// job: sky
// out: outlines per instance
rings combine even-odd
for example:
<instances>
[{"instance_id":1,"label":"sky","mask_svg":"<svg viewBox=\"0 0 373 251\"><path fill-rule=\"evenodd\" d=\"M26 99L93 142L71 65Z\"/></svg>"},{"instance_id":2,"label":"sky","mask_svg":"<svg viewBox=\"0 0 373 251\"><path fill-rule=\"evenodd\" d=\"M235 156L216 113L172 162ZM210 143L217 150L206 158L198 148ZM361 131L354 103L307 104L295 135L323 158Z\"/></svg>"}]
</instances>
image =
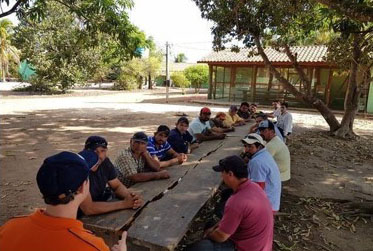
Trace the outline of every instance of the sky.
<instances>
[{"instance_id":1,"label":"sky","mask_svg":"<svg viewBox=\"0 0 373 251\"><path fill-rule=\"evenodd\" d=\"M180 53L184 53L187 57L189 62L195 62L208 54L212 49L212 39L211 30L212 24L206 20L201 18L201 14L199 9L192 0L134 0L135 6L129 13L132 22L149 36L154 38L158 46L165 48L165 43L168 42L171 44L171 58Z\"/></svg>"},{"instance_id":2,"label":"sky","mask_svg":"<svg viewBox=\"0 0 373 251\"><path fill-rule=\"evenodd\" d=\"M159 47L165 50L165 45L167 41L171 44L170 51L170 59L173 59L179 53L183 53L187 56L187 61L193 63L207 55L212 51L212 39L211 30L212 24L206 20L201 18L201 14L199 9L192 0L134 0L135 5L133 9L129 11L130 20L134 24L148 36L152 36ZM14 14L7 17L15 24L19 22ZM3 11L10 9L3 4L2 5ZM11 6L15 1L11 0Z\"/></svg>"}]
</instances>

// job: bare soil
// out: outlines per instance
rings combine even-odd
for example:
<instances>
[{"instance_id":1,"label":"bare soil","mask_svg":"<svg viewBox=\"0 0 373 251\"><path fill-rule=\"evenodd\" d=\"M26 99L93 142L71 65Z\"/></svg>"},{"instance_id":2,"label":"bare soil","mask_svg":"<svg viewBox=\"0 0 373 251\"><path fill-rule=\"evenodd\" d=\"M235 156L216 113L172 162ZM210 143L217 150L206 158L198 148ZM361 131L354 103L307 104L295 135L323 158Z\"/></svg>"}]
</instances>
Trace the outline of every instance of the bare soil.
<instances>
[{"instance_id":1,"label":"bare soil","mask_svg":"<svg viewBox=\"0 0 373 251\"><path fill-rule=\"evenodd\" d=\"M174 90L171 94L170 104L165 104L163 90L135 92L98 92L94 93L54 96L22 96L2 95L0 102L1 129L0 142L0 225L13 216L26 214L43 205L35 180L36 173L45 157L63 150L80 151L87 137L94 134L106 137L109 142L109 157L114 158L122 148L127 147L130 137L134 132L142 130L151 135L159 124L173 126L177 118L176 114L187 113L192 120L197 114L201 107L187 102L192 99L205 99L205 95L181 95ZM318 113L293 112L295 125L293 136L288 143L292 160L292 180L284 187L280 214L276 217L274 250L373 250L373 212L365 212L348 207L350 201L373 201L373 120L358 119L355 124L355 132L361 136L355 141L338 140L328 135L326 124ZM210 217L216 198L203 208L179 248L199 238L205 221ZM213 106L213 112L225 111L226 107Z\"/></svg>"}]
</instances>

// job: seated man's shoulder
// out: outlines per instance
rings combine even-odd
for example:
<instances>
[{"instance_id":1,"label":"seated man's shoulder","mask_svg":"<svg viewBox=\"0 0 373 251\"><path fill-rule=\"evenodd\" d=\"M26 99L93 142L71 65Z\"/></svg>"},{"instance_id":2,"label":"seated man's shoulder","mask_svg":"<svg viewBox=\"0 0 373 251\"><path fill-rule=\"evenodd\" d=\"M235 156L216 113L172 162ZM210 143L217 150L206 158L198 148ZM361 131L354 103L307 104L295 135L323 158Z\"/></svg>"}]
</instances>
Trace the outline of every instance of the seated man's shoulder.
<instances>
[{"instance_id":1,"label":"seated man's shoulder","mask_svg":"<svg viewBox=\"0 0 373 251\"><path fill-rule=\"evenodd\" d=\"M100 238L96 236L90 231L83 228L69 228L68 231L79 241L81 241L80 245L88 245L98 250L109 250L102 238Z\"/></svg>"}]
</instances>

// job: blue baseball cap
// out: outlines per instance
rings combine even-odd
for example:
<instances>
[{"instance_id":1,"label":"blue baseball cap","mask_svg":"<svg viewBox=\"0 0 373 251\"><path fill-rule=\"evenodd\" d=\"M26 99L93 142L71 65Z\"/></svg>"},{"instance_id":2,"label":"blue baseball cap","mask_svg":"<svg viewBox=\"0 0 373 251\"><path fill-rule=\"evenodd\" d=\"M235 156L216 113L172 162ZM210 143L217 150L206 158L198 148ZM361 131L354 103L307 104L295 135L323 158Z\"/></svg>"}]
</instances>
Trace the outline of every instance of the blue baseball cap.
<instances>
[{"instance_id":1,"label":"blue baseball cap","mask_svg":"<svg viewBox=\"0 0 373 251\"><path fill-rule=\"evenodd\" d=\"M86 161L83 157L75 153L65 151L49 157L45 159L42 165L38 171L36 179L40 192L43 194L44 198L57 198L62 195L66 194L65 195L76 192L78 189L88 177L90 170Z\"/></svg>"},{"instance_id":2,"label":"blue baseball cap","mask_svg":"<svg viewBox=\"0 0 373 251\"><path fill-rule=\"evenodd\" d=\"M98 155L95 152L91 150L84 150L80 152L79 151L79 155L83 157L87 163L89 168L90 169L98 163L99 159Z\"/></svg>"},{"instance_id":3,"label":"blue baseball cap","mask_svg":"<svg viewBox=\"0 0 373 251\"><path fill-rule=\"evenodd\" d=\"M271 121L267 120L264 120L260 122L258 126L258 129L259 131L264 130L268 128L274 130L274 125Z\"/></svg>"}]
</instances>

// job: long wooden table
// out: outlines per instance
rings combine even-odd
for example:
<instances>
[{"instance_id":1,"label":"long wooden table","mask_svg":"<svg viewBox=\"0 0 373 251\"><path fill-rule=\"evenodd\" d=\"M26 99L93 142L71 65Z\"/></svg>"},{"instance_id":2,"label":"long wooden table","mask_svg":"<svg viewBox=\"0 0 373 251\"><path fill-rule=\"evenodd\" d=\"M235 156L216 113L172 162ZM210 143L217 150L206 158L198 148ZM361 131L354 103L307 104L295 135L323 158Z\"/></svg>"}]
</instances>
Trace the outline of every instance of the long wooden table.
<instances>
[{"instance_id":1,"label":"long wooden table","mask_svg":"<svg viewBox=\"0 0 373 251\"><path fill-rule=\"evenodd\" d=\"M247 134L248 126L237 127L235 132L230 132L227 139L203 142L198 149L188 156L188 162L175 166L169 167L170 179L162 180L158 180L135 184L131 189L140 192L144 199L144 206L137 210L122 210L102 215L82 217L85 227L96 233L96 235L101 236L109 246L115 244L123 231L128 229L128 244L131 250L173 250L182 238L188 229L190 224L195 216L201 208L214 194L221 183L221 179L220 174L213 171L212 166L217 165L219 160L229 155L238 154L242 149L241 139Z\"/></svg>"}]
</instances>

